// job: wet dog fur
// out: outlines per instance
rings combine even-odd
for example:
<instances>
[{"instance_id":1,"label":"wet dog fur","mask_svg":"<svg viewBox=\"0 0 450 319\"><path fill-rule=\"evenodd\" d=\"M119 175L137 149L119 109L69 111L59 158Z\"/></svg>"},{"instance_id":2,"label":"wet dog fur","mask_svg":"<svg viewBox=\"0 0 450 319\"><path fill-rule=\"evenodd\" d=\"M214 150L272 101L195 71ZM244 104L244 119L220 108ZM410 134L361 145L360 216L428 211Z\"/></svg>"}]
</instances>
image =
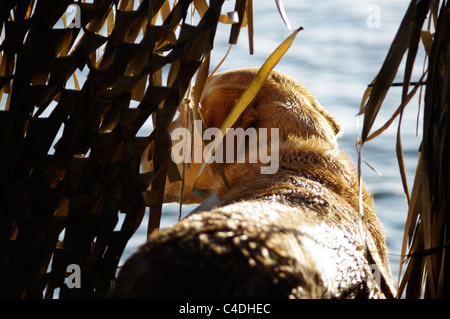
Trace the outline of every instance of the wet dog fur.
<instances>
[{"instance_id":1,"label":"wet dog fur","mask_svg":"<svg viewBox=\"0 0 450 319\"><path fill-rule=\"evenodd\" d=\"M279 171L275 174L264 175L260 171L261 163L225 163L222 167L229 185L225 185L214 164L208 164L196 187L215 190L220 202L220 207L192 214L171 227L152 234L147 241L124 265L116 283L114 298L366 298L391 298L394 292L382 226L374 212L372 196L362 184L363 218L359 217L359 181L354 167L348 156L338 148L337 138L341 130L339 125L320 105L301 83L279 72L273 70L256 97L240 116L234 127L272 128L279 128ZM201 113L206 127L220 127L240 96L255 76L258 68L246 68L216 74L208 80L201 97ZM201 163L191 163L186 172L183 199L184 203L197 203L202 201L191 193L197 177ZM179 201L181 185L177 183L167 183L164 202ZM180 117L173 124L172 129L186 126L185 119L186 105L180 105ZM143 170L150 170L152 164L144 161Z\"/></svg>"}]
</instances>

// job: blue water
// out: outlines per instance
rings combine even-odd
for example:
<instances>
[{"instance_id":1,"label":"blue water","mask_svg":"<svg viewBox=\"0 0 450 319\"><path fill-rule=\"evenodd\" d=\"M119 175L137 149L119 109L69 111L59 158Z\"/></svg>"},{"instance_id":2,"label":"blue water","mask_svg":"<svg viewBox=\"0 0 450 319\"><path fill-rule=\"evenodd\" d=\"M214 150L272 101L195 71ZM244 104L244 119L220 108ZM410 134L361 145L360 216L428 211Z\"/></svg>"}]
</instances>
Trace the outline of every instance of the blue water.
<instances>
[{"instance_id":1,"label":"blue water","mask_svg":"<svg viewBox=\"0 0 450 319\"><path fill-rule=\"evenodd\" d=\"M303 82L310 91L319 101L340 123L344 130L344 134L340 139L341 148L347 151L356 162L355 141L361 129L356 117L363 94L367 86L378 72L409 3L409 0L379 0L374 4L370 1L342 0L314 1L285 0L283 2L290 21L294 27L303 26L304 30L299 33L293 45L275 68ZM367 166L363 166L363 177L374 197L376 211L384 226L395 283L397 283L404 226L407 214L407 206L399 173L395 148L398 121L395 121L390 129L376 139L364 145L363 156L381 175L377 174ZM249 55L247 36L247 29L243 29L238 42L232 49L230 54L220 70L227 70L241 67L260 66L275 48L290 34L279 15L273 0L258 0L254 2L255 22L255 55ZM402 124L402 139L408 180L411 188L417 159L422 122L419 122L419 136L416 135L418 107L418 99L414 99L408 106ZM218 64L228 48L229 25L219 25L212 57L212 67ZM388 119L400 103L401 88L392 88L386 99L381 113L375 124L376 129ZM144 219L142 226L129 243L122 259L125 260L137 246L145 242L147 221ZM178 204L167 204L164 208L161 227L165 228L175 223L178 218ZM417 80L422 69L423 55L421 51L417 64L413 80ZM226 1L222 13L233 10L234 1ZM379 20L371 20L374 10L379 10ZM368 20L380 23L371 28L367 23ZM183 209L183 216L194 207L190 206Z\"/></svg>"}]
</instances>

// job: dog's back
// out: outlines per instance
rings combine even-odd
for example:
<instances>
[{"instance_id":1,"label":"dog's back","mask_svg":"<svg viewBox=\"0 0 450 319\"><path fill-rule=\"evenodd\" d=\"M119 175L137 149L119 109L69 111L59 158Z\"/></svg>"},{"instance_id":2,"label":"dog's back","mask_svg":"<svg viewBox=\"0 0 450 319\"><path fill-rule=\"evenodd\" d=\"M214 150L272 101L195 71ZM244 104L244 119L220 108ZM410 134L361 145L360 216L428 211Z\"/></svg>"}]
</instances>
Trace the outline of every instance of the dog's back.
<instances>
[{"instance_id":1,"label":"dog's back","mask_svg":"<svg viewBox=\"0 0 450 319\"><path fill-rule=\"evenodd\" d=\"M124 266L118 281L115 297L120 298L313 298L365 298L384 297L383 292L378 287L365 253L363 240L357 231L357 220L345 220L352 208L341 204L338 211L329 212L330 208L336 208L332 194L323 189L320 196L314 188L321 186L305 181L310 187L293 187L297 191L293 196L292 189L279 189L288 193L285 197L278 192L259 195L255 198L238 202L208 211L191 215L172 228L164 230L150 239ZM337 217L340 212L344 217Z\"/></svg>"}]
</instances>

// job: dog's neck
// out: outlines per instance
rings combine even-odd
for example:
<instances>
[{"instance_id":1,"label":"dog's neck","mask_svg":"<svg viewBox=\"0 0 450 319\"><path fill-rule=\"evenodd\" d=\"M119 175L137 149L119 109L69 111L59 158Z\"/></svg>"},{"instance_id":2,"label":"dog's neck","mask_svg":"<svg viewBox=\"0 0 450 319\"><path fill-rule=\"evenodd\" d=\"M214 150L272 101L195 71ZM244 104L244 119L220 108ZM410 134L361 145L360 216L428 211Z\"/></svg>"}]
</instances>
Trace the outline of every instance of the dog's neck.
<instances>
[{"instance_id":1,"label":"dog's neck","mask_svg":"<svg viewBox=\"0 0 450 319\"><path fill-rule=\"evenodd\" d=\"M249 199L264 192L269 198L272 194L278 196L283 189L289 190L301 187L307 190L319 187L325 187L344 197L356 211L359 205L359 184L356 172L348 169L351 165L348 156L337 148L325 143L320 143L316 140L297 141L287 141L280 147L279 156L279 169L277 173L265 175L260 173L260 169L263 164L234 164L225 168L225 174L230 187L228 188L222 183L217 189L217 194L223 203L227 203ZM361 184L364 205L373 210L373 201L364 185Z\"/></svg>"}]
</instances>

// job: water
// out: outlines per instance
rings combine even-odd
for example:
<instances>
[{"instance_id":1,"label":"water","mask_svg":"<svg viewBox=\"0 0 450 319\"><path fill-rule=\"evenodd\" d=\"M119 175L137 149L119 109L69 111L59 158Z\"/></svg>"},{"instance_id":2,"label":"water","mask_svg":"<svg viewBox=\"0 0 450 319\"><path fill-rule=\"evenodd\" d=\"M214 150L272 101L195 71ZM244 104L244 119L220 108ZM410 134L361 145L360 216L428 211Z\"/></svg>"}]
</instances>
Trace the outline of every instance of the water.
<instances>
[{"instance_id":1,"label":"water","mask_svg":"<svg viewBox=\"0 0 450 319\"><path fill-rule=\"evenodd\" d=\"M275 68L303 82L309 90L332 115L341 123L345 133L340 139L341 148L347 151L356 162L355 141L361 129L356 118L364 91L379 70L404 14L409 4L409 0L379 0L374 4L370 1L331 0L327 1L283 1L290 22L294 27L303 26L304 30L299 33L293 45ZM376 212L384 225L394 279L397 284L401 248L405 221L407 214L407 206L399 173L395 150L395 143L398 121L394 121L390 130L364 146L363 157L383 175L379 175L366 166L363 167L363 177L374 196ZM247 29L243 29L237 45L233 47L229 56L219 70L227 70L241 67L260 66L270 54L290 33L279 15L273 0L258 0L254 2L255 32L255 55L249 55L247 36ZM418 102L416 98L410 103L404 116L402 128L402 139L408 182L412 184L421 136L416 136ZM219 25L212 57L212 67L218 64L228 48L229 25ZM399 105L401 96L401 88L392 88L386 99L381 113L375 124L376 129L385 122ZM178 204L167 204L164 209L161 227L168 227L178 220ZM145 227L141 227L130 242L123 256L124 261L137 246L145 242L146 232ZM379 24L372 28L367 23L369 17L379 11ZM418 80L422 67L423 58L418 58L413 80ZM233 10L234 1L226 1L222 13ZM194 207L184 208L183 216ZM419 132L423 123L419 122Z\"/></svg>"}]
</instances>

